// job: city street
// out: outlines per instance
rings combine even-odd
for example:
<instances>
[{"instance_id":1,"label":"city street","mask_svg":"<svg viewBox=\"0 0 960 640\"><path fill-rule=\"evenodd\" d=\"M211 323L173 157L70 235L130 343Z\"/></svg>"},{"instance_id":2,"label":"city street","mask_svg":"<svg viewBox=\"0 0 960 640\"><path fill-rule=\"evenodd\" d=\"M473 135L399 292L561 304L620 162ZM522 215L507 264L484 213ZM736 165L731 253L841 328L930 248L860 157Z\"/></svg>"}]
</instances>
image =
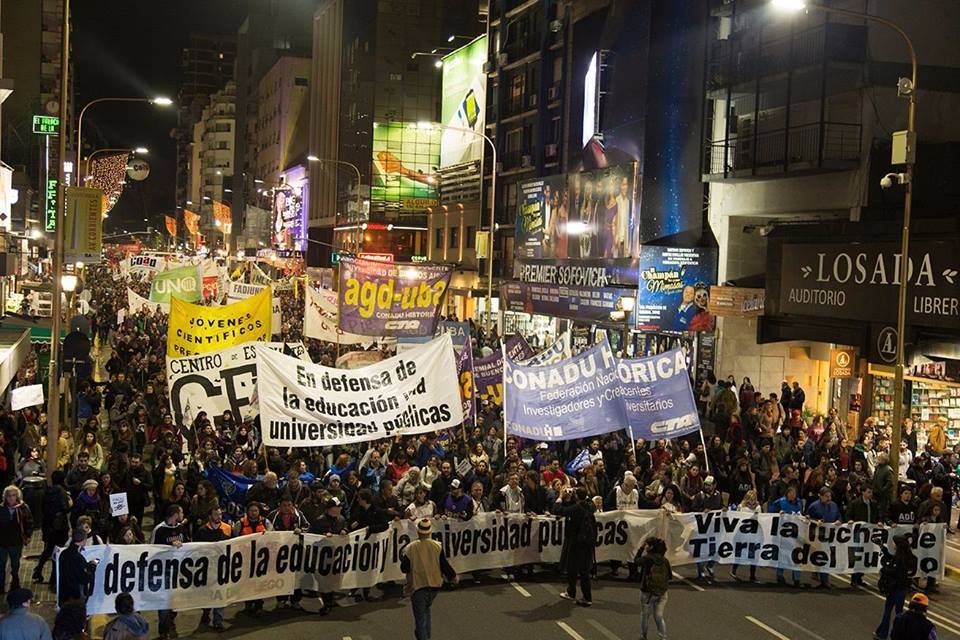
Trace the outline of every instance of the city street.
<instances>
[{"instance_id":1,"label":"city street","mask_svg":"<svg viewBox=\"0 0 960 640\"><path fill-rule=\"evenodd\" d=\"M812 577L804 576L807 587L799 590L775 585L773 571L758 570L758 584L733 582L726 567L717 566L717 584L710 586L697 584L694 566L680 568L671 587L666 613L669 638L714 638L718 640L748 638L790 640L832 640L836 638L870 638L882 614L883 599L875 590L876 576L866 577L867 587L851 588L846 577L832 577L833 589L826 591L810 588ZM532 639L547 638L567 640L631 640L639 635L639 609L636 583L626 581L624 570L618 579L610 577L608 567L600 567L600 579L594 582L594 606L586 609L558 598L562 586L555 573L539 573L529 580L509 582L493 571L477 584L466 574L458 588L439 594L434 604L433 633L434 638L486 639L498 629L510 629ZM279 631L284 639L331 638L338 640L376 640L414 635L409 599L398 597L399 587L394 586L386 597L377 601L354 603L351 597L340 596L337 608L327 617L316 616L317 604L309 597L302 601L307 612L275 611L275 602L267 601L264 614L255 620L242 613L242 605L230 606L225 614L228 631L220 635L199 625L199 610L181 613L177 625L181 637L263 638L267 629ZM960 638L960 582L949 578L931 599L930 619L936 623L940 638ZM52 620L51 594L47 594L35 609ZM152 637L156 628L156 613L145 614L151 625ZM648 637L656 637L652 627Z\"/></svg>"}]
</instances>

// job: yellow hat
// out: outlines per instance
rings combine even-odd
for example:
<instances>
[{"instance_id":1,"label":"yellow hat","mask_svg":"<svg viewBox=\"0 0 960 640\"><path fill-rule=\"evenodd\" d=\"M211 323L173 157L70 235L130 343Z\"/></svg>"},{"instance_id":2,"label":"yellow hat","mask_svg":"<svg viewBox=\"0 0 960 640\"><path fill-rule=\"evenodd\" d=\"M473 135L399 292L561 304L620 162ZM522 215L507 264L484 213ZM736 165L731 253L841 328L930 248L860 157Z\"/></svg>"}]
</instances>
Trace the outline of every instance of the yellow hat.
<instances>
[{"instance_id":1,"label":"yellow hat","mask_svg":"<svg viewBox=\"0 0 960 640\"><path fill-rule=\"evenodd\" d=\"M918 592L912 596L910 600L912 604L917 604L921 605L925 607L929 607L929 599L924 593Z\"/></svg>"}]
</instances>

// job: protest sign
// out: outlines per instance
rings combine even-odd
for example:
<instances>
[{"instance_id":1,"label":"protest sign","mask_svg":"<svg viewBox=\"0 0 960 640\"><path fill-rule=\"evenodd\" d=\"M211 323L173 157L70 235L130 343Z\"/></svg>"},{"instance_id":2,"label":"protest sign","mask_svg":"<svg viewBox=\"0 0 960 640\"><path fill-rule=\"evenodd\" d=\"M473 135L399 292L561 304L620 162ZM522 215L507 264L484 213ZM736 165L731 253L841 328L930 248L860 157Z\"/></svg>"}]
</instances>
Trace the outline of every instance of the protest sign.
<instances>
[{"instance_id":1,"label":"protest sign","mask_svg":"<svg viewBox=\"0 0 960 640\"><path fill-rule=\"evenodd\" d=\"M189 302L197 302L201 297L202 281L199 268L193 265L163 271L157 274L152 281L149 301L159 303L169 303L173 297Z\"/></svg>"},{"instance_id":2,"label":"protest sign","mask_svg":"<svg viewBox=\"0 0 960 640\"><path fill-rule=\"evenodd\" d=\"M387 263L364 259L342 258L340 264L339 311L339 327L345 331L368 336L429 336L434 334L452 273L452 266L417 263Z\"/></svg>"},{"instance_id":3,"label":"protest sign","mask_svg":"<svg viewBox=\"0 0 960 640\"><path fill-rule=\"evenodd\" d=\"M227 297L227 302L232 303L247 299L257 294L266 289L271 289L271 330L272 334L280 334L282 330L281 303L279 297L276 296L269 285L248 284L230 281Z\"/></svg>"},{"instance_id":4,"label":"protest sign","mask_svg":"<svg viewBox=\"0 0 960 640\"><path fill-rule=\"evenodd\" d=\"M213 422L222 427L222 413L228 409L238 421L254 420L258 411L256 392L256 352L251 342L204 354L178 358L166 357L166 363L171 413L176 424L191 424L200 411L205 411ZM264 345L280 353L286 352L301 360L309 362L309 357L302 343L269 342Z\"/></svg>"},{"instance_id":5,"label":"protest sign","mask_svg":"<svg viewBox=\"0 0 960 640\"><path fill-rule=\"evenodd\" d=\"M657 355L633 360L617 359L617 370L627 417L633 436L651 440L666 438L674 438L696 432L700 429L700 422L692 390L684 352L680 349L674 349Z\"/></svg>"},{"instance_id":6,"label":"protest sign","mask_svg":"<svg viewBox=\"0 0 960 640\"><path fill-rule=\"evenodd\" d=\"M556 364L562 360L571 357L570 340L570 336L569 332L564 332L552 345L529 359L520 363L529 366L540 366L548 364Z\"/></svg>"},{"instance_id":7,"label":"protest sign","mask_svg":"<svg viewBox=\"0 0 960 640\"><path fill-rule=\"evenodd\" d=\"M162 271L166 268L166 258L161 256L135 255L137 256L129 256L126 271L133 273L154 273Z\"/></svg>"},{"instance_id":8,"label":"protest sign","mask_svg":"<svg viewBox=\"0 0 960 640\"><path fill-rule=\"evenodd\" d=\"M250 599L289 595L297 588L322 592L346 591L404 579L400 566L401 549L416 536L416 523L405 519L392 522L386 531L370 534L366 528L346 535L324 536L286 532L266 532L219 542L185 544L179 548L159 545L106 545L86 547L83 552L88 559L99 559L87 608L87 614L112 614L117 593L130 592L138 611L222 607ZM668 560L675 566L711 561L840 574L878 574L884 549L893 550L893 535L908 534L918 561L918 576L943 577L946 525L940 524L888 527L863 523L819 524L801 516L727 511L673 515L658 509L598 512L595 545L596 562L631 561L647 537L654 535L665 540ZM564 539L564 519L547 516L528 517L517 514L479 513L468 521L444 520L435 523L433 536L442 546L447 559L457 573L536 563L558 563Z\"/></svg>"},{"instance_id":9,"label":"protest sign","mask_svg":"<svg viewBox=\"0 0 960 640\"><path fill-rule=\"evenodd\" d=\"M498 406L503 404L503 359L504 351L511 358L517 360L527 360L535 354L522 336L514 335L507 340L502 350L498 349L491 356L473 361L473 379L477 398L482 401L486 400Z\"/></svg>"},{"instance_id":10,"label":"protest sign","mask_svg":"<svg viewBox=\"0 0 960 640\"><path fill-rule=\"evenodd\" d=\"M450 334L455 351L458 352L466 345L470 344L472 347L470 325L468 322L451 321L442 321L438 324L437 331L438 334L445 333Z\"/></svg>"},{"instance_id":11,"label":"protest sign","mask_svg":"<svg viewBox=\"0 0 960 640\"><path fill-rule=\"evenodd\" d=\"M118 516L128 514L129 510L127 494L125 491L120 493L109 494L110 508L110 514L113 516Z\"/></svg>"},{"instance_id":12,"label":"protest sign","mask_svg":"<svg viewBox=\"0 0 960 640\"><path fill-rule=\"evenodd\" d=\"M257 369L262 435L266 445L303 447L353 443L401 434L425 433L459 425L463 417L452 346L449 336L441 336L426 345L361 369L343 370L299 361L258 346Z\"/></svg>"},{"instance_id":13,"label":"protest sign","mask_svg":"<svg viewBox=\"0 0 960 640\"><path fill-rule=\"evenodd\" d=\"M28 407L40 405L44 403L43 384L36 384L16 388L11 391L11 410L16 411Z\"/></svg>"},{"instance_id":14,"label":"protest sign","mask_svg":"<svg viewBox=\"0 0 960 640\"><path fill-rule=\"evenodd\" d=\"M221 307L207 307L196 305L172 298L168 333L167 356L180 357L219 350L240 343L268 340L270 336L271 316L271 299L269 290L265 289L259 293L245 300Z\"/></svg>"},{"instance_id":15,"label":"protest sign","mask_svg":"<svg viewBox=\"0 0 960 640\"><path fill-rule=\"evenodd\" d=\"M169 303L153 302L141 296L128 287L127 291L129 314L137 314L144 308L153 313L161 312L165 313L169 313L170 307Z\"/></svg>"},{"instance_id":16,"label":"protest sign","mask_svg":"<svg viewBox=\"0 0 960 640\"><path fill-rule=\"evenodd\" d=\"M304 336L342 345L352 345L372 342L373 338L345 332L337 326L337 296L335 292L323 290L318 291L307 284L305 298L303 332Z\"/></svg>"},{"instance_id":17,"label":"protest sign","mask_svg":"<svg viewBox=\"0 0 960 640\"><path fill-rule=\"evenodd\" d=\"M272 280L261 268L258 263L254 262L251 266L250 277L252 283L254 284L268 286L272 284Z\"/></svg>"},{"instance_id":18,"label":"protest sign","mask_svg":"<svg viewBox=\"0 0 960 640\"><path fill-rule=\"evenodd\" d=\"M471 427L476 421L476 402L475 391L473 381L473 366L472 349L465 345L457 355L457 373L460 386L462 404L464 419L464 426Z\"/></svg>"},{"instance_id":19,"label":"protest sign","mask_svg":"<svg viewBox=\"0 0 960 640\"><path fill-rule=\"evenodd\" d=\"M624 404L619 397L619 380L617 375L616 360L608 344L605 340L578 355L556 364L537 366L522 365L507 356L504 360L504 422L507 434L547 441L558 441L599 435L626 428L627 421Z\"/></svg>"}]
</instances>

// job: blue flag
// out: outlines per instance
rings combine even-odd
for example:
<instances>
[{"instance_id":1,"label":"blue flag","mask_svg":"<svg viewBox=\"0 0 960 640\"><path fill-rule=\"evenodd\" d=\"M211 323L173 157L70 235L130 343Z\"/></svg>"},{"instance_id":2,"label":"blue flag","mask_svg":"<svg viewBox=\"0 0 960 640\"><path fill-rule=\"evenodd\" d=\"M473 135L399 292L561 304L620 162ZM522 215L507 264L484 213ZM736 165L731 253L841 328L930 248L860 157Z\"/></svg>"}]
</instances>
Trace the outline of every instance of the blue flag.
<instances>
[{"instance_id":1,"label":"blue flag","mask_svg":"<svg viewBox=\"0 0 960 640\"><path fill-rule=\"evenodd\" d=\"M572 460L565 465L565 472L569 475L576 475L586 466L590 463L589 449L585 448Z\"/></svg>"},{"instance_id":2,"label":"blue flag","mask_svg":"<svg viewBox=\"0 0 960 640\"><path fill-rule=\"evenodd\" d=\"M245 510L246 498L247 491L255 484L256 480L233 474L225 471L211 462L204 471L204 475L213 485L219 495L221 507L230 521L242 516Z\"/></svg>"}]
</instances>

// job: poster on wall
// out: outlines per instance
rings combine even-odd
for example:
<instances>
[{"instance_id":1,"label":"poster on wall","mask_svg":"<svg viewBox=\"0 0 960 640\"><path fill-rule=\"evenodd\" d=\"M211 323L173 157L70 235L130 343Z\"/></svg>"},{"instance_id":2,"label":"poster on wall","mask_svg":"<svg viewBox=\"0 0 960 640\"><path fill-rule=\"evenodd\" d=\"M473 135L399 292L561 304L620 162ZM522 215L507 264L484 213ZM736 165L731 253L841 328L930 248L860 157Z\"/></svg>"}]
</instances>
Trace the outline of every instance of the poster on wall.
<instances>
[{"instance_id":1,"label":"poster on wall","mask_svg":"<svg viewBox=\"0 0 960 640\"><path fill-rule=\"evenodd\" d=\"M371 200L399 204L401 209L422 210L438 203L438 196L435 169L440 163L440 129L415 123L396 122L380 123L375 122L372 147L373 171L371 190Z\"/></svg>"},{"instance_id":2,"label":"poster on wall","mask_svg":"<svg viewBox=\"0 0 960 640\"><path fill-rule=\"evenodd\" d=\"M695 332L714 330L715 317L708 312L710 285L715 282L717 263L717 250L713 248L699 248L643 246L640 253L640 280L636 305L636 327L645 331Z\"/></svg>"},{"instance_id":3,"label":"poster on wall","mask_svg":"<svg viewBox=\"0 0 960 640\"><path fill-rule=\"evenodd\" d=\"M450 166L482 158L484 139L478 135L484 132L486 99L486 74L483 69L488 57L486 36L482 36L442 58L442 91L441 122L449 128L443 129L441 141L441 166Z\"/></svg>"}]
</instances>

